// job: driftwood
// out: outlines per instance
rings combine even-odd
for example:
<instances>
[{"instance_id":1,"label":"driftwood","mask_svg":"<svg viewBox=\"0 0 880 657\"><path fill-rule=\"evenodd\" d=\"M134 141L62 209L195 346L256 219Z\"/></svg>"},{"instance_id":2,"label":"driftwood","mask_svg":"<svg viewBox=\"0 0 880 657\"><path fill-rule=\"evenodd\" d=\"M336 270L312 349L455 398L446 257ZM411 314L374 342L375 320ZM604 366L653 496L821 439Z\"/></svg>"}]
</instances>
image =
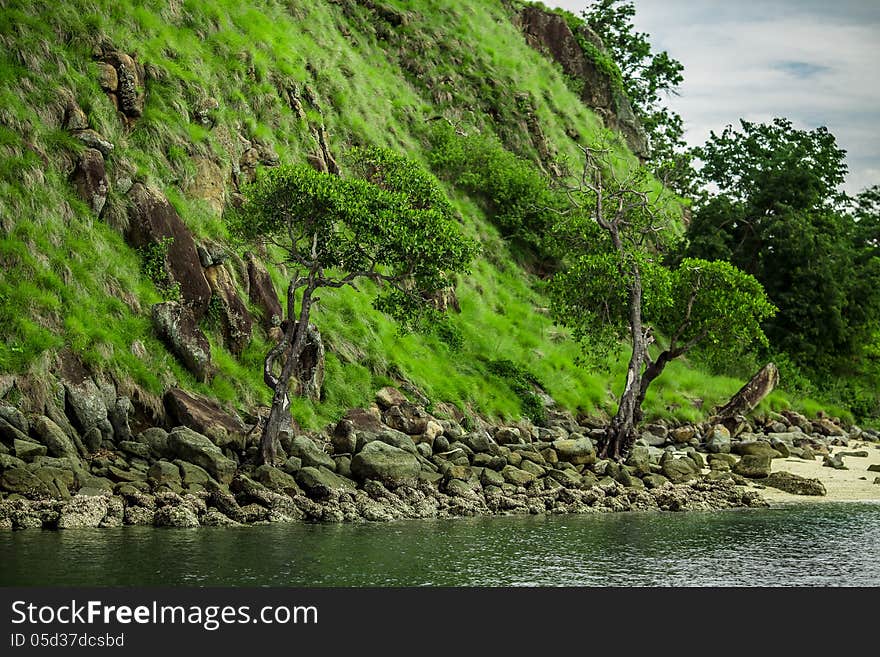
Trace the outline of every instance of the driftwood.
<instances>
[{"instance_id":1,"label":"driftwood","mask_svg":"<svg viewBox=\"0 0 880 657\"><path fill-rule=\"evenodd\" d=\"M777 367L771 362L759 370L737 393L733 395L727 403L716 411L715 420L721 422L734 419L738 415L745 415L756 407L766 396L772 392L778 383L779 375Z\"/></svg>"}]
</instances>

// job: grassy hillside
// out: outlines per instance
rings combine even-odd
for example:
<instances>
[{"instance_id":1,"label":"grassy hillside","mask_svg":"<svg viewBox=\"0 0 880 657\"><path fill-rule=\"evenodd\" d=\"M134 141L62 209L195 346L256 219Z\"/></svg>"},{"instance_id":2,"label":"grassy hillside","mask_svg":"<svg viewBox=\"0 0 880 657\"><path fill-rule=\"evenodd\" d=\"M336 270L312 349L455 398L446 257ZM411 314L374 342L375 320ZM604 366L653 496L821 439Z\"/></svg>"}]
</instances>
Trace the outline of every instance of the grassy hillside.
<instances>
[{"instance_id":1,"label":"grassy hillside","mask_svg":"<svg viewBox=\"0 0 880 657\"><path fill-rule=\"evenodd\" d=\"M538 162L546 156L577 158L576 141L593 142L601 131L601 120L577 99L557 67L526 44L501 0L270 1L186 0L121 3L104 0L72 0L66 3L0 0L0 372L27 374L32 396L48 394L49 374L58 369L59 355L70 351L94 370L112 374L119 383L156 397L172 384L211 395L241 411L270 400L259 373L268 340L259 328L240 358L225 350L216 328L206 323L217 373L209 383L197 383L153 334L148 309L164 296L144 271L142 256L120 236L126 221L125 183L143 182L164 192L197 238L227 244L233 276L243 286L241 253L229 242L221 211L199 194L199 163L208 159L222 172L226 203L230 201L246 148L273 153L279 162L300 162L316 151L315 132L322 124L338 160L353 145L385 145L426 163L429 125L444 118L471 130L493 131L510 151ZM407 380L435 402L496 418L515 419L523 412L514 381L491 363L503 359L535 377L564 408L590 413L612 410L622 374L621 361L609 362L610 373L576 366L579 349L547 316L539 281L521 266L475 200L448 186L467 232L481 241L484 254L456 287L462 311L451 318L455 340L441 334L401 334L395 324L371 307L370 285L325 293L313 318L328 345L324 400L318 404L296 401L293 415L306 426L321 426L349 407L367 404L378 386ZM66 90L73 94L92 127L115 146L105 159L111 188L100 219L77 195L67 178L82 144L62 128ZM672 365L647 399L647 414L696 419L713 404L735 391L742 381L708 376L684 363ZM127 127L100 85L96 50L111 47L136 56L146 71L144 114ZM278 292L285 290L282 270L269 266ZM793 403L777 394L771 405Z\"/></svg>"}]
</instances>

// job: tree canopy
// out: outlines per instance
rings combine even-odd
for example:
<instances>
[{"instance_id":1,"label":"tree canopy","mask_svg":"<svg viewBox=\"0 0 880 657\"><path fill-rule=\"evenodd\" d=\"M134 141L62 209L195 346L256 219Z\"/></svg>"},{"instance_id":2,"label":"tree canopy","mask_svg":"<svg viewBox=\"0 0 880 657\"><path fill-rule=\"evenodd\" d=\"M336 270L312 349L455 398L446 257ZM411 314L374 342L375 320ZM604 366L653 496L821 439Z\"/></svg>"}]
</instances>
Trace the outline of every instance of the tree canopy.
<instances>
[{"instance_id":1,"label":"tree canopy","mask_svg":"<svg viewBox=\"0 0 880 657\"><path fill-rule=\"evenodd\" d=\"M809 131L796 129L789 120L778 118L767 124L742 121L739 131L729 126L719 135L713 132L704 146L695 150L703 165L698 176L704 187L688 230L686 256L724 260L757 277L780 312L765 322L765 329L775 350L787 352L801 365L813 371L830 371L857 353L880 315L880 292L877 262L868 252L870 215L869 197L863 198L863 219L848 209L847 198L840 190L846 171L845 154L825 127Z\"/></svg>"},{"instance_id":2,"label":"tree canopy","mask_svg":"<svg viewBox=\"0 0 880 657\"><path fill-rule=\"evenodd\" d=\"M267 463L275 461L277 438L289 422L289 380L301 372L301 356L314 331L309 323L317 289L354 286L359 279L370 279L381 286L374 305L410 326L436 311L429 300L432 294L451 284L450 275L456 272L466 272L478 246L462 234L452 206L434 177L414 162L385 148L355 149L348 158L354 177L342 177L317 171L305 165L288 165L261 171L255 182L244 189L245 201L230 217L230 230L238 239L280 249L289 271L286 315L282 335L264 359L263 379L273 392L272 407L263 427L260 458Z\"/></svg>"}]
</instances>

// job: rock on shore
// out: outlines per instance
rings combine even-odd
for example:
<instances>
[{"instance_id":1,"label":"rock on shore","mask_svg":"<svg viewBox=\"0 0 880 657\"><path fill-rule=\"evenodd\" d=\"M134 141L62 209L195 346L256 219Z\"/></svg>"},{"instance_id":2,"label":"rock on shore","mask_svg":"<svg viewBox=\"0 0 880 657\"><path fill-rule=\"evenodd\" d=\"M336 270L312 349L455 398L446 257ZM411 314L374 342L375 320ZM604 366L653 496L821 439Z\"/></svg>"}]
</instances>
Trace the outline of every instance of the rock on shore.
<instances>
[{"instance_id":1,"label":"rock on shore","mask_svg":"<svg viewBox=\"0 0 880 657\"><path fill-rule=\"evenodd\" d=\"M182 528L250 523L314 521L349 522L503 514L573 513L639 510L704 510L767 505L750 481L799 495L824 495L825 489L820 481L772 471L775 459L815 460L852 440L877 441L877 435L854 427L846 429L826 417L816 424L794 413L768 416L752 423L741 417L734 431L712 424L673 426L660 422L647 426L625 463L600 459L595 448L605 429L587 419L582 426L568 413L552 411L545 427L523 422L514 425L465 427L451 418L434 417L395 388L381 389L372 408L350 410L339 422L320 432L300 432L282 440L278 464L256 466L259 432L242 433L242 439L228 440L228 432L212 432L211 438L189 426L153 426L132 432L127 415L83 429L82 402L30 417L0 401L0 527L67 529L127 524ZM91 390L90 408L132 409L131 403L106 384L95 382L78 390ZM243 421L230 416L228 426L245 427ZM168 412L165 419L189 416Z\"/></svg>"}]
</instances>

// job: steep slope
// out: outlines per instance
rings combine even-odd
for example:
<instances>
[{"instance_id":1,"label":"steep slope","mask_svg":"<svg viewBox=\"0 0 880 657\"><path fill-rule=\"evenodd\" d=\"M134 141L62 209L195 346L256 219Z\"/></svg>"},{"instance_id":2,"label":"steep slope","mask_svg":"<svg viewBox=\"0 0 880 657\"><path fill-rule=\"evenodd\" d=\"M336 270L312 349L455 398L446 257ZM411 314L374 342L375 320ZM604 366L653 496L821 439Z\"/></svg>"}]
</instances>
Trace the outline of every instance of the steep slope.
<instances>
[{"instance_id":1,"label":"steep slope","mask_svg":"<svg viewBox=\"0 0 880 657\"><path fill-rule=\"evenodd\" d=\"M84 381L89 373L112 383L145 423L159 419L167 410L160 397L174 387L207 395L247 417L269 398L260 373L285 275L268 254L246 254L229 240L222 212L259 167L306 160L325 171L345 166L345 151L356 145L385 145L427 163L428 131L437 120L496 134L508 149L545 167L561 156L576 160L578 142L593 142L602 129L602 119L575 94L559 65L530 46L520 28L519 7L497 1L307 0L302 2L158 1L130 5L102 0L58 3L8 0L0 4L0 226L0 368L6 400L36 411L63 398L62 380ZM516 419L523 413L520 379L536 379L564 409L592 413L612 408L617 377L576 366L578 347L547 318L538 280L520 266L477 202L449 186L466 231L481 241L484 255L457 284L456 312L445 332L405 334L370 305L370 286L324 294L315 318L326 347L325 377L319 403L297 400L292 413L301 424L314 428L338 417L345 408L368 404L377 388L391 382L431 401L439 412ZM693 396L710 405L738 387L734 379L709 379L680 365L674 386L660 387L648 401L651 413L697 418ZM155 304L181 300L192 310L188 321L205 334L186 347L175 335L178 319L157 317ZM621 158L635 163L621 142Z\"/></svg>"}]
</instances>

